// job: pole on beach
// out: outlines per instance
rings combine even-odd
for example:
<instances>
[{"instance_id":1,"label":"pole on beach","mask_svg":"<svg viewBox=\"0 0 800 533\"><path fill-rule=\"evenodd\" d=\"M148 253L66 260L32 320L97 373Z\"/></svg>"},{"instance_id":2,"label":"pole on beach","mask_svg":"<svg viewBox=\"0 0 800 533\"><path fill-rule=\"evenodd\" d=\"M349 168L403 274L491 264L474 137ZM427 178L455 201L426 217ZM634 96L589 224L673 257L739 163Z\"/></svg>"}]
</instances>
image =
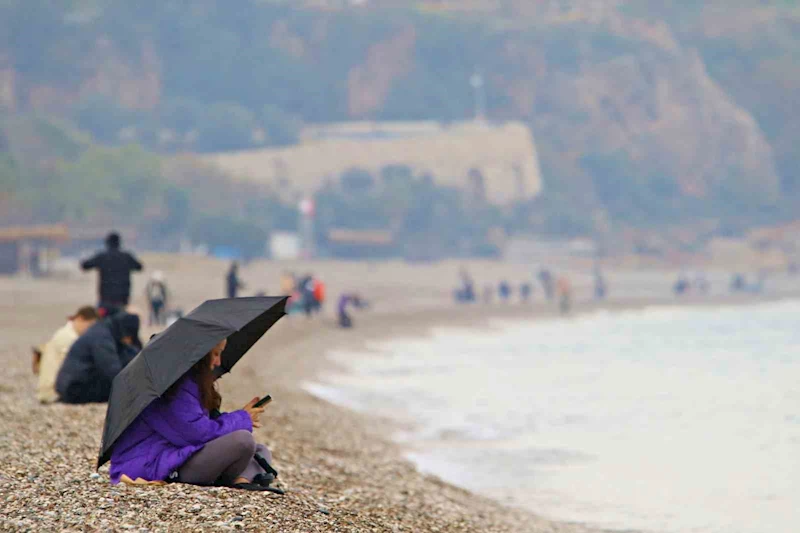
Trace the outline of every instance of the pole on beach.
<instances>
[{"instance_id":1,"label":"pole on beach","mask_svg":"<svg viewBox=\"0 0 800 533\"><path fill-rule=\"evenodd\" d=\"M485 114L486 102L484 86L484 78L477 68L470 78L470 84L472 87L474 92L475 106L475 110L474 121L479 122L485 120Z\"/></svg>"},{"instance_id":2,"label":"pole on beach","mask_svg":"<svg viewBox=\"0 0 800 533\"><path fill-rule=\"evenodd\" d=\"M301 217L301 254L304 259L311 259L314 255L314 228L313 221L315 213L315 204L313 198L302 198L298 206Z\"/></svg>"}]
</instances>

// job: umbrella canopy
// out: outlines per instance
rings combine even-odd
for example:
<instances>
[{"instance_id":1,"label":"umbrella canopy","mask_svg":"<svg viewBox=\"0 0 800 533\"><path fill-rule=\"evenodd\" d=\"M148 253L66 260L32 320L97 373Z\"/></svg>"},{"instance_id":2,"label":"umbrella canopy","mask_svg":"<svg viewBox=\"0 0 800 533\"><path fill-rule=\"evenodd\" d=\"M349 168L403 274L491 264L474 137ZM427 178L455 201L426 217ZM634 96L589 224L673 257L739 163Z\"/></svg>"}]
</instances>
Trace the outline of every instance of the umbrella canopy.
<instances>
[{"instance_id":1,"label":"umbrella canopy","mask_svg":"<svg viewBox=\"0 0 800 533\"><path fill-rule=\"evenodd\" d=\"M113 445L124 431L151 402L162 395L217 344L227 337L228 343L221 357L221 365L218 369L218 376L230 371L236 363L285 313L286 297L249 297L207 301L154 337L143 349L114 379L108 405L100 453L97 464L98 468L110 459Z\"/></svg>"}]
</instances>

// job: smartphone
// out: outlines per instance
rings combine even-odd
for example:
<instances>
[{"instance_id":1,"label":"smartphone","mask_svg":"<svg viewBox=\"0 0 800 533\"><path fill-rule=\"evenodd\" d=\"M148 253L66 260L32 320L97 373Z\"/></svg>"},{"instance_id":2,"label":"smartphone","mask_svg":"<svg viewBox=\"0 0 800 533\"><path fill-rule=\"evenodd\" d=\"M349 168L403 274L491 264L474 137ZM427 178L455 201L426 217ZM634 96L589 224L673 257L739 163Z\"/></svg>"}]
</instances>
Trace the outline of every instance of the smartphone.
<instances>
[{"instance_id":1,"label":"smartphone","mask_svg":"<svg viewBox=\"0 0 800 533\"><path fill-rule=\"evenodd\" d=\"M255 409L263 406L269 403L272 399L270 395L268 394L262 398L257 402L254 405Z\"/></svg>"}]
</instances>

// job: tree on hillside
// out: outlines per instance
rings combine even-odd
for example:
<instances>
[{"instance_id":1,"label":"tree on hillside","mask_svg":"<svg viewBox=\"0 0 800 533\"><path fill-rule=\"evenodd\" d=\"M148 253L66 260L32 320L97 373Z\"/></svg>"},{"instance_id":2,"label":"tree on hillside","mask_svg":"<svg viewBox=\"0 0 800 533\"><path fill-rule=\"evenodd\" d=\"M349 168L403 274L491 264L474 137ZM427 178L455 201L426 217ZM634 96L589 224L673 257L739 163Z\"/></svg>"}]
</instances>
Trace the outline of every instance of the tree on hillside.
<instances>
[{"instance_id":1,"label":"tree on hillside","mask_svg":"<svg viewBox=\"0 0 800 533\"><path fill-rule=\"evenodd\" d=\"M10 155L6 152L0 151L0 207L4 213L8 213L10 206L12 200L17 191L19 183L18 169ZM3 140L0 135L0 146ZM4 218L0 215L0 219Z\"/></svg>"},{"instance_id":2,"label":"tree on hillside","mask_svg":"<svg viewBox=\"0 0 800 533\"><path fill-rule=\"evenodd\" d=\"M73 191L62 192L60 169L70 167L91 141L77 142L50 115L58 115L90 132L95 142L115 147L133 141L154 152L236 150L297 142L302 122L329 122L355 119L459 121L473 117L476 95L468 81L477 68L483 73L488 120L524 120L535 131L546 182L544 198L529 210L518 208L513 223L559 235L592 234L592 212L607 210L614 223L665 225L708 214L734 219L749 211L791 212L800 198L800 153L794 146L800 127L793 105L800 82L793 60L800 49L797 10L782 0L750 3L679 1L602 2L597 16L576 2L488 1L478 10L425 11L412 1L384 8L321 10L296 2L197 0L161 0L144 8L128 0L4 0L0 2L0 68L13 70L12 107L26 116L8 143L17 168L20 204L29 209L35 202L40 216L83 213ZM390 186L405 197L422 185L414 178L391 183L380 177L363 196L367 206ZM389 226L401 228L411 207L407 199L390 202ZM154 95L148 104L132 109L138 78ZM218 202L238 212L260 209L239 204L220 186ZM684 191L688 175L709 194L701 198ZM27 114L32 108L48 115L40 125ZM119 205L98 185L106 209ZM342 207L355 203L336 189ZM201 202L204 214L215 209ZM436 209L448 204L442 196Z\"/></svg>"},{"instance_id":3,"label":"tree on hillside","mask_svg":"<svg viewBox=\"0 0 800 533\"><path fill-rule=\"evenodd\" d=\"M254 114L242 106L231 102L213 104L203 118L203 122L198 127L198 138L195 145L199 151L224 151L241 149L252 146L254 133L257 127L257 123Z\"/></svg>"},{"instance_id":4,"label":"tree on hillside","mask_svg":"<svg viewBox=\"0 0 800 533\"><path fill-rule=\"evenodd\" d=\"M127 146L119 148L91 147L79 157L76 161L62 164L52 185L57 190L64 216L86 222L93 213L102 212L113 214L118 217L141 216L146 207L162 203L162 185L159 159L137 146Z\"/></svg>"}]
</instances>

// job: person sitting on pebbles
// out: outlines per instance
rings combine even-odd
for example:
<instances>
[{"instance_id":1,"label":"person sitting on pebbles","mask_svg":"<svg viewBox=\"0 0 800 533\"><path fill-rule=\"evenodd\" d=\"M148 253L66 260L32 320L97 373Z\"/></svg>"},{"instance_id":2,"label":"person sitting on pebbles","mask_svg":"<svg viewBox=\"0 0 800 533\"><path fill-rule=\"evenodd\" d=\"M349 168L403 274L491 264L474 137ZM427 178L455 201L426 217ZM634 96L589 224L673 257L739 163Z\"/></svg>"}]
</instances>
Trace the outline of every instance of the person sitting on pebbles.
<instances>
[{"instance_id":1,"label":"person sitting on pebbles","mask_svg":"<svg viewBox=\"0 0 800 533\"><path fill-rule=\"evenodd\" d=\"M216 388L214 371L221 363L221 356L228 342L224 339L161 396L150 404L119 437L112 452L110 472L112 484L122 481L129 483L139 479L151 482L177 482L200 485L226 486L245 490L283 492L268 485L274 480L270 452L264 445L256 444L252 434L253 428L260 427L259 418L264 408L255 406L259 398L254 399L240 410L220 414L214 419L210 414L218 411L222 399Z\"/></svg>"},{"instance_id":2,"label":"person sitting on pebbles","mask_svg":"<svg viewBox=\"0 0 800 533\"><path fill-rule=\"evenodd\" d=\"M98 318L98 314L95 308L91 306L85 306L80 308L69 318L67 323L56 331L48 342L34 352L34 373L38 375L37 399L43 404L52 403L58 400L58 395L55 387L58 374L68 352L76 340L95 324Z\"/></svg>"},{"instance_id":3,"label":"person sitting on pebbles","mask_svg":"<svg viewBox=\"0 0 800 533\"><path fill-rule=\"evenodd\" d=\"M128 313L124 311L96 323L74 342L69 350L56 379L56 390L61 402L75 404L108 402L113 379L138 353L142 346L139 337L140 320L138 315Z\"/></svg>"}]
</instances>

